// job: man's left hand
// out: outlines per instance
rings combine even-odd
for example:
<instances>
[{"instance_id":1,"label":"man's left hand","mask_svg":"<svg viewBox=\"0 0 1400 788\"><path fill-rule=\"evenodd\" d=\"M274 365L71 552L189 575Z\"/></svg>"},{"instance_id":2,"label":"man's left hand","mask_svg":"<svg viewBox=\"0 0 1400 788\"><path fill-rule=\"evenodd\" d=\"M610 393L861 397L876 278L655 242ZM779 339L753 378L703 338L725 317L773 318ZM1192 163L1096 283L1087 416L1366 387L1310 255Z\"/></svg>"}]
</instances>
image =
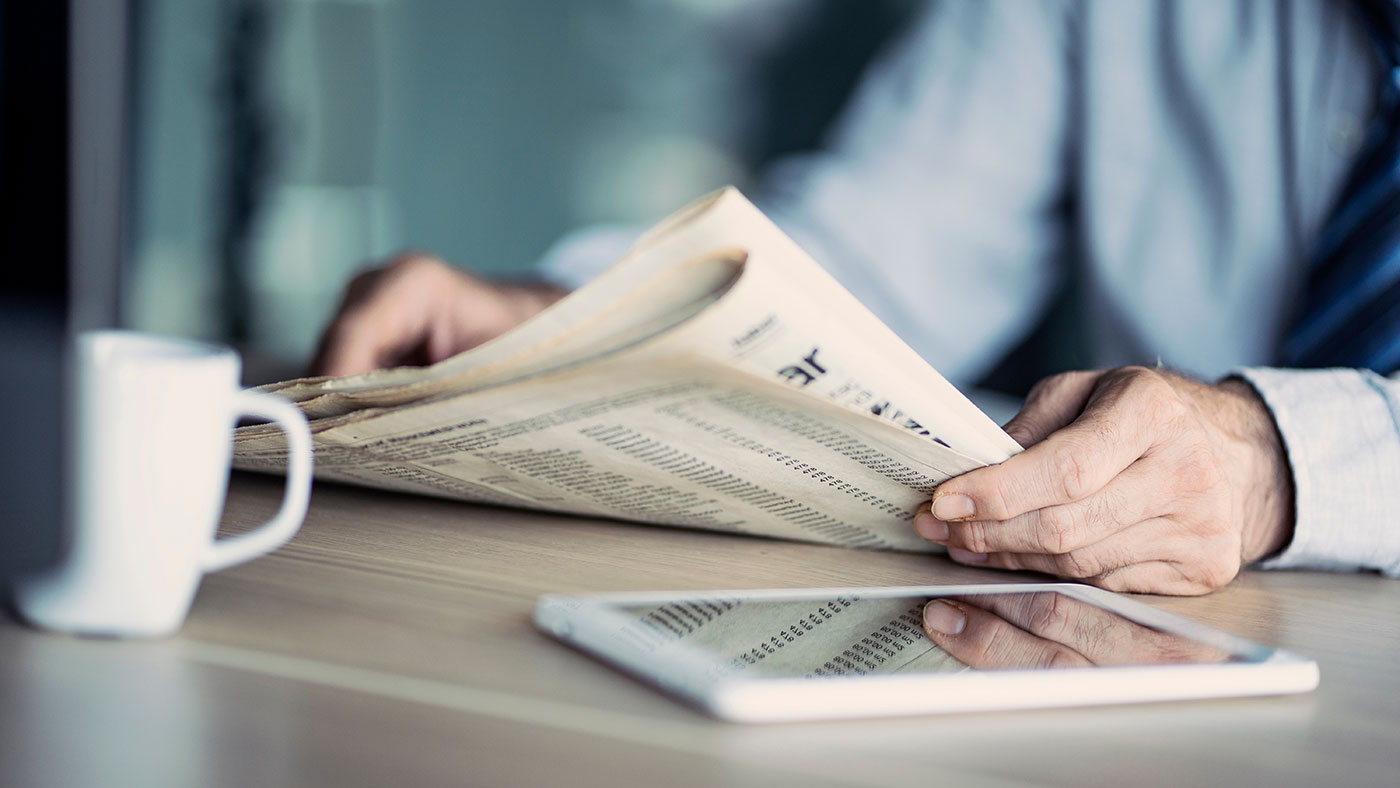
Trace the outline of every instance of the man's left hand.
<instances>
[{"instance_id":1,"label":"man's left hand","mask_svg":"<svg viewBox=\"0 0 1400 788\"><path fill-rule=\"evenodd\" d=\"M965 564L1036 571L1084 580L1111 590L1197 595L1220 588L1234 578L1242 565L1279 551L1291 540L1293 524L1293 482L1276 426L1263 402L1246 382L1232 379L1210 386L1161 370L1122 368L1103 372L1071 372L1044 380L1032 391L1022 412L1005 427L1028 450L998 465L978 469L943 483L915 519L916 530L925 538L948 547L951 558Z\"/></svg>"}]
</instances>

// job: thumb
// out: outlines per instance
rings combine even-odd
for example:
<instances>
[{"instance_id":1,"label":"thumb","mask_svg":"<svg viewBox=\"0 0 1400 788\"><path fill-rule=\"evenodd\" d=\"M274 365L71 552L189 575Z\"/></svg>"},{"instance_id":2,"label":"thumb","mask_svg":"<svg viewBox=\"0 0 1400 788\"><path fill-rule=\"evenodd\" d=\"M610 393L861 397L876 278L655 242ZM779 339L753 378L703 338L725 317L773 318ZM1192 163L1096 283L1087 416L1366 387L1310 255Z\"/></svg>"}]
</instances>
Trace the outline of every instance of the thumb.
<instances>
[{"instance_id":1,"label":"thumb","mask_svg":"<svg viewBox=\"0 0 1400 788\"><path fill-rule=\"evenodd\" d=\"M1096 386L1104 373L1100 371L1076 371L1056 375L1042 380L1034 386L1020 412L1004 426L1005 431L1024 447L1039 443L1051 434L1073 422L1082 412Z\"/></svg>"}]
</instances>

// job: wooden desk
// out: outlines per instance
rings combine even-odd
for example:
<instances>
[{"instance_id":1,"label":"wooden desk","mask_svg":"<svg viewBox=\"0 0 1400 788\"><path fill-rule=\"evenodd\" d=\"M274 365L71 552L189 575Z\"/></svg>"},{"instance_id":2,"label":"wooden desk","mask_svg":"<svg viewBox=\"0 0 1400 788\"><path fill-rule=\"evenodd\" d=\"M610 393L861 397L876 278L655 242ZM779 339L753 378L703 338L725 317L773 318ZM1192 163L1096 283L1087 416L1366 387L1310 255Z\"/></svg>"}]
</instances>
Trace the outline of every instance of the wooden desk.
<instances>
[{"instance_id":1,"label":"wooden desk","mask_svg":"<svg viewBox=\"0 0 1400 788\"><path fill-rule=\"evenodd\" d=\"M1186 784L1395 785L1400 771L1400 581L1355 575L1250 572L1212 597L1147 601L1320 660L1323 684L1315 694L1294 697L756 727L716 723L534 632L529 619L536 595L549 591L1017 581L1016 575L959 567L941 558L847 550L492 509L322 485L299 537L274 555L207 578L181 635L164 641L126 643L40 634L5 621L0 633L0 786L512 785L585 786L1003 784L1146 785ZM224 526L233 531L259 522L275 508L280 481L239 475L234 481Z\"/></svg>"}]
</instances>

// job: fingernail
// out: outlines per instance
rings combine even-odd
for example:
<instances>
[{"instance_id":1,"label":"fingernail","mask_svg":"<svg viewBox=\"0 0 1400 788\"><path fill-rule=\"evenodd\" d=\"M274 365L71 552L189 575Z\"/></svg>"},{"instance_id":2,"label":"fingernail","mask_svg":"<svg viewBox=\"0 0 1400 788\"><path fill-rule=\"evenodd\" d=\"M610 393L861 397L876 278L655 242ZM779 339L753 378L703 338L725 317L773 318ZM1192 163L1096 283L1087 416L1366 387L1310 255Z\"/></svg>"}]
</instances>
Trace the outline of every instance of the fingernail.
<instances>
[{"instance_id":1,"label":"fingernail","mask_svg":"<svg viewBox=\"0 0 1400 788\"><path fill-rule=\"evenodd\" d=\"M988 558L988 554L968 551L956 548L949 547L948 552L951 558L962 563L985 563Z\"/></svg>"},{"instance_id":2,"label":"fingernail","mask_svg":"<svg viewBox=\"0 0 1400 788\"><path fill-rule=\"evenodd\" d=\"M924 609L924 623L927 629L947 635L957 635L962 633L966 626L966 617L960 610L949 603L941 600L937 600L926 605Z\"/></svg>"},{"instance_id":3,"label":"fingernail","mask_svg":"<svg viewBox=\"0 0 1400 788\"><path fill-rule=\"evenodd\" d=\"M922 537L928 540L938 542L946 541L949 536L949 528L947 524L928 513L922 513L915 517L914 525L917 533Z\"/></svg>"},{"instance_id":4,"label":"fingernail","mask_svg":"<svg viewBox=\"0 0 1400 788\"><path fill-rule=\"evenodd\" d=\"M967 519L973 517L975 513L975 508L972 499L966 495L960 494L948 494L934 499L932 510L933 515L942 521L953 521Z\"/></svg>"}]
</instances>

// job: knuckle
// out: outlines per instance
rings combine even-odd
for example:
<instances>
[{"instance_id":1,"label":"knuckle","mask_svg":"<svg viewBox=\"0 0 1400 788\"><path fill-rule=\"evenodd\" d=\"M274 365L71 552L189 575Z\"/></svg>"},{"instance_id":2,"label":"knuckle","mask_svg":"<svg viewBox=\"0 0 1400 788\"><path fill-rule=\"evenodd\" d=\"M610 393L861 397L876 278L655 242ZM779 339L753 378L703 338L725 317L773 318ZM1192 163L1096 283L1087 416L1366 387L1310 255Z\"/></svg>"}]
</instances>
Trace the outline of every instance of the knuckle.
<instances>
[{"instance_id":1,"label":"knuckle","mask_svg":"<svg viewBox=\"0 0 1400 788\"><path fill-rule=\"evenodd\" d=\"M1143 514L1140 504L1131 500L1129 494L1122 490L1108 489L1098 496L1085 513L1083 525L1086 532L1108 530L1117 531L1136 524L1141 521Z\"/></svg>"},{"instance_id":2,"label":"knuckle","mask_svg":"<svg viewBox=\"0 0 1400 788\"><path fill-rule=\"evenodd\" d=\"M1176 395L1175 390L1165 375L1160 371L1140 366L1129 366L1114 370L1111 374L1112 382L1127 402L1135 407L1167 405L1179 399Z\"/></svg>"},{"instance_id":3,"label":"knuckle","mask_svg":"<svg viewBox=\"0 0 1400 788\"><path fill-rule=\"evenodd\" d=\"M1023 447L1027 446L1032 437L1042 431L1039 427L1038 420L1032 416L1022 413L1014 418L1004 426L1004 430Z\"/></svg>"},{"instance_id":4,"label":"knuckle","mask_svg":"<svg viewBox=\"0 0 1400 788\"><path fill-rule=\"evenodd\" d=\"M1154 380L1160 376L1156 371L1142 366L1133 365L1116 368L1106 373L1103 380L1104 388L1114 389L1118 394L1129 393L1143 394L1152 386Z\"/></svg>"},{"instance_id":5,"label":"knuckle","mask_svg":"<svg viewBox=\"0 0 1400 788\"><path fill-rule=\"evenodd\" d=\"M1037 525L1034 541L1041 548L1053 554L1066 553L1074 546L1081 527L1079 520L1074 509L1066 506L1060 506L1039 510L1037 517Z\"/></svg>"},{"instance_id":6,"label":"knuckle","mask_svg":"<svg viewBox=\"0 0 1400 788\"><path fill-rule=\"evenodd\" d=\"M1165 663L1169 664L1188 663L1197 661L1197 654L1182 645L1165 643L1154 643L1146 649L1150 660L1155 663Z\"/></svg>"},{"instance_id":7,"label":"knuckle","mask_svg":"<svg viewBox=\"0 0 1400 788\"><path fill-rule=\"evenodd\" d=\"M1063 372L1042 379L1033 386L1028 395L1028 399L1043 396L1063 389L1071 385L1074 379L1074 373Z\"/></svg>"},{"instance_id":8,"label":"knuckle","mask_svg":"<svg viewBox=\"0 0 1400 788\"><path fill-rule=\"evenodd\" d=\"M1089 583L1105 590L1121 593L1160 591L1165 590L1161 588L1154 589L1137 583L1131 578L1131 573L1121 572L1115 572L1088 579Z\"/></svg>"},{"instance_id":9,"label":"knuckle","mask_svg":"<svg viewBox=\"0 0 1400 788\"><path fill-rule=\"evenodd\" d=\"M1072 657L1068 652L1058 648L1051 648L1043 652L1042 656L1038 661L1037 668L1050 669L1065 669L1079 666L1080 662Z\"/></svg>"},{"instance_id":10,"label":"knuckle","mask_svg":"<svg viewBox=\"0 0 1400 788\"><path fill-rule=\"evenodd\" d=\"M340 309L344 311L361 302L372 295L377 288L384 274L384 268L371 268L360 271L351 278L344 291L344 296Z\"/></svg>"},{"instance_id":11,"label":"knuckle","mask_svg":"<svg viewBox=\"0 0 1400 788\"><path fill-rule=\"evenodd\" d=\"M1137 365L1126 367L1121 370L1121 379L1131 388L1150 395L1159 395L1172 390L1171 386L1166 376L1161 370Z\"/></svg>"},{"instance_id":12,"label":"knuckle","mask_svg":"<svg viewBox=\"0 0 1400 788\"><path fill-rule=\"evenodd\" d=\"M1161 375L1154 375L1152 382L1142 384L1135 404L1146 416L1149 423L1160 427L1172 424L1180 418L1184 411L1185 405L1178 393Z\"/></svg>"},{"instance_id":13,"label":"knuckle","mask_svg":"<svg viewBox=\"0 0 1400 788\"><path fill-rule=\"evenodd\" d=\"M394 256L385 268L398 274L402 275L445 268L445 264L440 258L426 253L415 251L403 251Z\"/></svg>"},{"instance_id":14,"label":"knuckle","mask_svg":"<svg viewBox=\"0 0 1400 788\"><path fill-rule=\"evenodd\" d=\"M1102 369L1096 370L1073 370L1057 374L1051 377L1057 387L1078 387L1089 381L1100 379L1104 373Z\"/></svg>"},{"instance_id":15,"label":"knuckle","mask_svg":"<svg viewBox=\"0 0 1400 788\"><path fill-rule=\"evenodd\" d=\"M352 278L347 288L347 307L356 307L388 297L397 292L401 292L405 286L410 289L417 288L422 281L430 282L450 270L446 263L434 256L419 252L405 251L397 254L383 265L361 271Z\"/></svg>"},{"instance_id":16,"label":"knuckle","mask_svg":"<svg viewBox=\"0 0 1400 788\"><path fill-rule=\"evenodd\" d=\"M1000 521L1007 520L1015 516L1018 512L1014 511L1010 501L1012 496L1011 483L1002 473L992 477L984 495L976 496L978 503L978 517L983 520Z\"/></svg>"},{"instance_id":17,"label":"knuckle","mask_svg":"<svg viewBox=\"0 0 1400 788\"><path fill-rule=\"evenodd\" d=\"M1080 579L1094 577L1102 574L1102 563L1090 550L1074 550L1058 554L1053 556L1054 564L1059 575Z\"/></svg>"},{"instance_id":18,"label":"knuckle","mask_svg":"<svg viewBox=\"0 0 1400 788\"><path fill-rule=\"evenodd\" d=\"M1203 446L1198 445L1189 449L1176 469L1174 483L1179 491L1197 494L1206 493L1218 489L1224 480L1224 472L1213 453Z\"/></svg>"},{"instance_id":19,"label":"knuckle","mask_svg":"<svg viewBox=\"0 0 1400 788\"><path fill-rule=\"evenodd\" d=\"M1022 571L1027 569L1026 562L1019 556L1015 553L1009 552L1000 552L990 554L988 565L993 567L1011 571Z\"/></svg>"},{"instance_id":20,"label":"knuckle","mask_svg":"<svg viewBox=\"0 0 1400 788\"><path fill-rule=\"evenodd\" d=\"M1162 632L1152 631L1141 641L1144 654L1155 663L1183 663L1207 661L1215 661L1219 653L1212 646L1193 641L1181 639Z\"/></svg>"},{"instance_id":21,"label":"knuckle","mask_svg":"<svg viewBox=\"0 0 1400 788\"><path fill-rule=\"evenodd\" d=\"M1217 589L1201 579L1191 579L1186 581L1178 588L1167 589L1169 593L1182 596L1197 596L1207 594Z\"/></svg>"},{"instance_id":22,"label":"knuckle","mask_svg":"<svg viewBox=\"0 0 1400 788\"><path fill-rule=\"evenodd\" d=\"M1177 548L1172 552L1185 553L1184 557L1194 559L1186 563L1187 567L1204 565L1200 558L1205 555L1213 561L1215 557L1240 553L1242 536L1236 527L1233 515L1233 503L1229 495L1202 496L1180 504L1178 508L1180 515L1172 518L1181 526L1192 541L1189 545Z\"/></svg>"},{"instance_id":23,"label":"knuckle","mask_svg":"<svg viewBox=\"0 0 1400 788\"><path fill-rule=\"evenodd\" d=\"M450 287L455 275L455 270L440 258L422 253L407 253L397 257L385 267L384 289L393 289L399 293L408 292L436 291Z\"/></svg>"},{"instance_id":24,"label":"knuckle","mask_svg":"<svg viewBox=\"0 0 1400 788\"><path fill-rule=\"evenodd\" d=\"M1205 591L1213 591L1222 588L1231 582L1239 572L1239 562L1229 560L1222 555L1218 554L1216 560L1206 562L1198 581Z\"/></svg>"},{"instance_id":25,"label":"knuckle","mask_svg":"<svg viewBox=\"0 0 1400 788\"><path fill-rule=\"evenodd\" d=\"M965 549L972 552L983 553L989 552L987 541L987 530L984 522L970 521L958 524L953 524L955 533L960 537L961 546Z\"/></svg>"},{"instance_id":26,"label":"knuckle","mask_svg":"<svg viewBox=\"0 0 1400 788\"><path fill-rule=\"evenodd\" d=\"M370 286L379 276L382 270L381 268L369 268L360 271L353 276L349 283L350 289L363 289Z\"/></svg>"},{"instance_id":27,"label":"knuckle","mask_svg":"<svg viewBox=\"0 0 1400 788\"><path fill-rule=\"evenodd\" d=\"M1057 492L1066 500L1077 500L1085 494L1087 482L1086 471L1081 448L1073 443L1070 443L1056 448L1050 458L1050 467L1054 477L1052 483Z\"/></svg>"},{"instance_id":28,"label":"knuckle","mask_svg":"<svg viewBox=\"0 0 1400 788\"><path fill-rule=\"evenodd\" d=\"M326 339L334 343L343 343L355 339L365 332L366 317L362 307L354 306L342 310L334 319L325 331Z\"/></svg>"},{"instance_id":29,"label":"knuckle","mask_svg":"<svg viewBox=\"0 0 1400 788\"><path fill-rule=\"evenodd\" d=\"M1052 640L1058 639L1067 632L1069 622L1061 596L1057 593L1036 594L1032 601L1029 613L1029 622L1033 632Z\"/></svg>"},{"instance_id":30,"label":"knuckle","mask_svg":"<svg viewBox=\"0 0 1400 788\"><path fill-rule=\"evenodd\" d=\"M1026 396L1026 402L1030 403L1045 395L1047 391L1052 390L1055 385L1057 380L1063 376L1063 373L1040 379L1031 386Z\"/></svg>"}]
</instances>

